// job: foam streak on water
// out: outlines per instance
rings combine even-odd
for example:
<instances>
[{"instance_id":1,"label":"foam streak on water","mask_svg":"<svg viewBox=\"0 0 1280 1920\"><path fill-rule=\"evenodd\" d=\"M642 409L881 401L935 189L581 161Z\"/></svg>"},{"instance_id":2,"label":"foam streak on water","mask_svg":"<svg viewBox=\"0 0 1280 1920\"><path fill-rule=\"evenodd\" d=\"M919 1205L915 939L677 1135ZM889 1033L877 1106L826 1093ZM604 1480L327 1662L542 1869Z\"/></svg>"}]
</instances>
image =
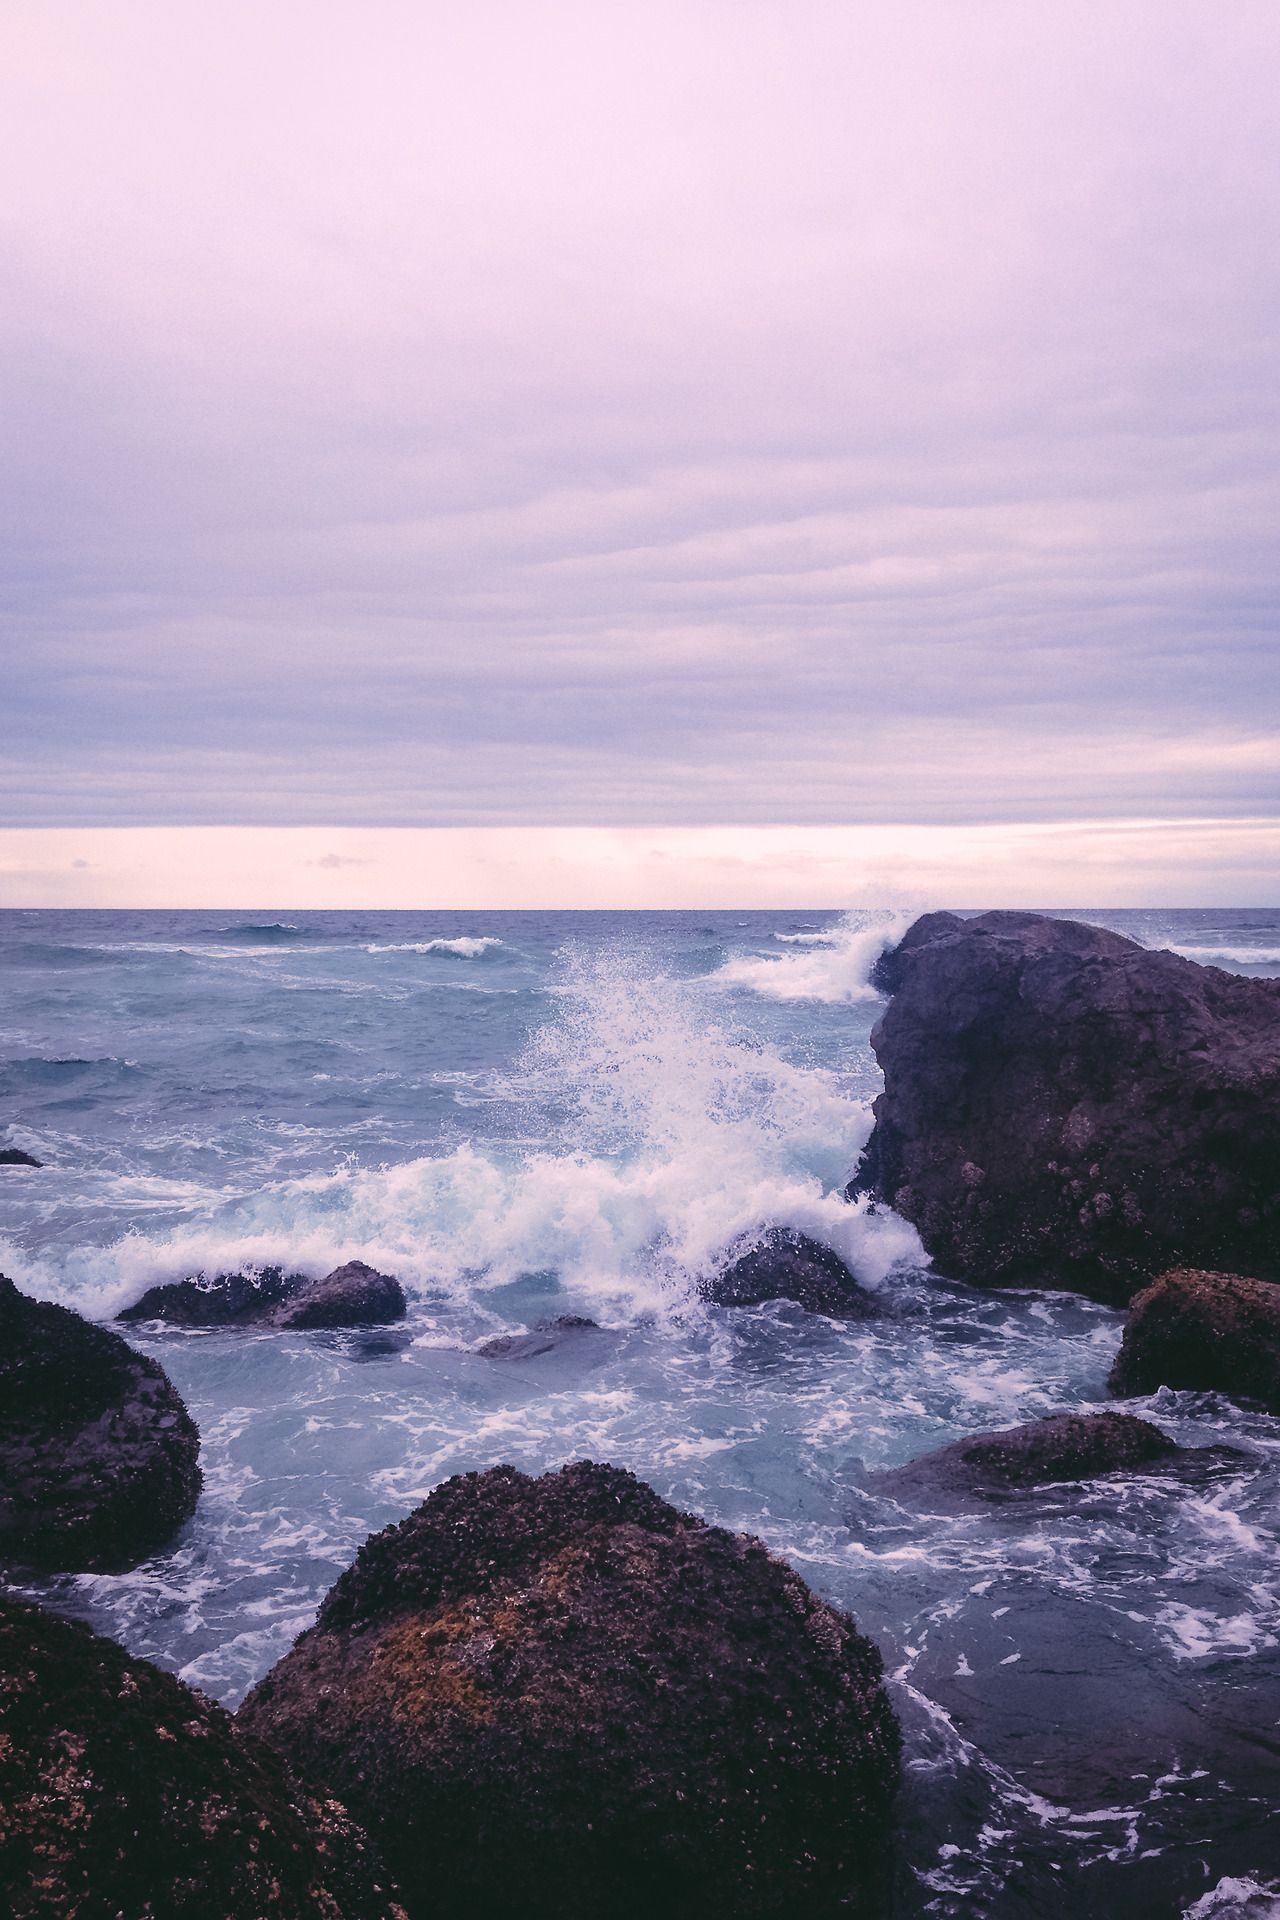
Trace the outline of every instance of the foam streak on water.
<instances>
[{"instance_id":1,"label":"foam streak on water","mask_svg":"<svg viewBox=\"0 0 1280 1920\"><path fill-rule=\"evenodd\" d=\"M963 1518L921 1515L871 1491L866 1473L969 1433L1074 1406L1101 1406L1120 1323L1111 1311L1061 1294L978 1294L930 1274L906 1225L841 1197L866 1132L877 1078L866 1040L881 1005L865 976L901 922L890 915L303 915L232 924L195 915L0 915L6 1031L0 1059L0 1122L47 1167L3 1174L1 1267L31 1289L104 1315L157 1277L275 1260L316 1272L354 1254L402 1274L412 1301L404 1328L349 1334L147 1334L138 1341L169 1369L201 1427L207 1487L194 1523L170 1551L128 1576L55 1580L39 1590L231 1703L281 1655L369 1531L403 1515L447 1474L508 1460L532 1472L584 1454L630 1466L680 1504L760 1535L875 1636L883 1648L907 1742L901 1821L901 1916L1266 1915L1280 1872L1274 1817L1280 1713L1280 1422L1213 1397L1162 1393L1145 1409L1180 1441L1221 1450L1181 1468L1040 1495ZM847 1326L777 1304L747 1312L706 1307L697 1282L738 1243L768 1224L794 1224L834 1245L882 1299L883 1318ZM1276 915L1111 916L1148 945L1208 946L1240 970L1266 969ZM477 1350L495 1329L570 1311L600 1323L534 1359L499 1361Z\"/></svg>"}]
</instances>

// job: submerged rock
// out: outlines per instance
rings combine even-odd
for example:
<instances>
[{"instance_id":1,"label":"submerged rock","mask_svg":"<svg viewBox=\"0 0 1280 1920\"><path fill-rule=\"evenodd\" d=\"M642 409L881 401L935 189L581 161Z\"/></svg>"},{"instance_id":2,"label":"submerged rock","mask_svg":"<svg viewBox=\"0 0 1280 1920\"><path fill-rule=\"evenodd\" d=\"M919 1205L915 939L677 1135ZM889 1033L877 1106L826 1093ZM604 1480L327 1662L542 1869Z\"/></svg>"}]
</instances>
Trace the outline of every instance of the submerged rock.
<instances>
[{"instance_id":1,"label":"submerged rock","mask_svg":"<svg viewBox=\"0 0 1280 1920\"><path fill-rule=\"evenodd\" d=\"M749 1306L776 1299L789 1299L809 1311L848 1318L874 1317L878 1310L874 1300L859 1284L839 1256L828 1247L791 1228L771 1228L761 1241L703 1286L704 1296L718 1305Z\"/></svg>"},{"instance_id":2,"label":"submerged rock","mask_svg":"<svg viewBox=\"0 0 1280 1920\"><path fill-rule=\"evenodd\" d=\"M583 1334L603 1334L603 1330L591 1319L576 1315L561 1315L550 1319L540 1320L528 1332L497 1335L481 1343L475 1351L484 1358L525 1360L553 1351Z\"/></svg>"},{"instance_id":3,"label":"submerged rock","mask_svg":"<svg viewBox=\"0 0 1280 1920\"><path fill-rule=\"evenodd\" d=\"M1280 1286L1231 1273L1178 1269L1161 1275L1134 1299L1108 1385L1119 1396L1146 1395L1164 1386L1193 1391L1218 1391L1236 1398L1254 1399L1271 1411L1280 1414Z\"/></svg>"},{"instance_id":4,"label":"submerged rock","mask_svg":"<svg viewBox=\"0 0 1280 1920\"><path fill-rule=\"evenodd\" d=\"M0 1275L0 1562L60 1571L119 1570L162 1548L194 1510L201 1486L198 1433L182 1401L161 1367L108 1329L92 1325L67 1308L26 1298L9 1280Z\"/></svg>"},{"instance_id":5,"label":"submerged rock","mask_svg":"<svg viewBox=\"0 0 1280 1920\"><path fill-rule=\"evenodd\" d=\"M680 1512L625 1470L582 1461L535 1480L506 1466L450 1479L404 1522L372 1537L323 1603L316 1623L247 1699L240 1718L302 1768L330 1781L381 1841L415 1914L465 1912L484 1920L520 1913L542 1920L652 1920L652 1916L777 1915L878 1912L888 1813L897 1775L899 1740L874 1646L759 1543Z\"/></svg>"},{"instance_id":6,"label":"submerged rock","mask_svg":"<svg viewBox=\"0 0 1280 1920\"><path fill-rule=\"evenodd\" d=\"M39 1168L44 1164L30 1154L22 1150L14 1148L1 1148L0 1153L0 1166L18 1166L30 1168Z\"/></svg>"},{"instance_id":7,"label":"submerged rock","mask_svg":"<svg viewBox=\"0 0 1280 1920\"><path fill-rule=\"evenodd\" d=\"M388 1324L405 1317L406 1301L399 1281L358 1261L351 1261L316 1280L272 1266L254 1271L186 1279L154 1286L116 1316L123 1323L159 1320L173 1325L214 1327L261 1326L280 1328L327 1328Z\"/></svg>"},{"instance_id":8,"label":"submerged rock","mask_svg":"<svg viewBox=\"0 0 1280 1920\"><path fill-rule=\"evenodd\" d=\"M263 1920L404 1920L372 1846L336 1801L302 1787L276 1756L200 1694L83 1626L0 1594L0 1908L14 1920L108 1920Z\"/></svg>"},{"instance_id":9,"label":"submerged rock","mask_svg":"<svg viewBox=\"0 0 1280 1920\"><path fill-rule=\"evenodd\" d=\"M1169 1265L1238 1266L1280 1279L1280 979L1247 979L1157 951L1104 930L1034 914L992 913L968 921L949 914L926 915L882 963L883 983L894 994L871 1037L886 1083L875 1105L875 1127L852 1190L874 1193L911 1221L942 1271L978 1284L1061 1284L1117 1300Z\"/></svg>"},{"instance_id":10,"label":"submerged rock","mask_svg":"<svg viewBox=\"0 0 1280 1920\"><path fill-rule=\"evenodd\" d=\"M1182 1452L1156 1425L1116 1412L1053 1415L1018 1427L966 1437L897 1468L868 1476L868 1486L908 1505L938 1503L944 1507L960 1507L1053 1483L1080 1480L1141 1468Z\"/></svg>"}]
</instances>

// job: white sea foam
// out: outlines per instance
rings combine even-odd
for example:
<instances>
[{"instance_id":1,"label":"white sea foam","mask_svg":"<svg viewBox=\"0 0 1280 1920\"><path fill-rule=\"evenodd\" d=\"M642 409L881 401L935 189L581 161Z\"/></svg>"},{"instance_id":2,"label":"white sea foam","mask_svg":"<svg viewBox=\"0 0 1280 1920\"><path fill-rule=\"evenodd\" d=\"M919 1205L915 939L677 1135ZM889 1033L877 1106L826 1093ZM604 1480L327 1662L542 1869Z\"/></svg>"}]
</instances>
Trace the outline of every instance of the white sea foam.
<instances>
[{"instance_id":1,"label":"white sea foam","mask_svg":"<svg viewBox=\"0 0 1280 1920\"><path fill-rule=\"evenodd\" d=\"M364 949L370 954L393 952L411 952L424 955L443 954L461 958L477 958L492 950L504 946L503 941L495 936L465 936L450 939L441 937L421 942L370 944Z\"/></svg>"},{"instance_id":2,"label":"white sea foam","mask_svg":"<svg viewBox=\"0 0 1280 1920\"><path fill-rule=\"evenodd\" d=\"M1280 966L1280 947L1209 946L1175 945L1170 950L1182 956L1202 964L1222 964L1244 966L1262 966L1273 968Z\"/></svg>"},{"instance_id":3,"label":"white sea foam","mask_svg":"<svg viewBox=\"0 0 1280 1920\"><path fill-rule=\"evenodd\" d=\"M841 920L820 935L776 936L801 950L780 955L765 953L728 959L712 978L719 986L744 988L778 999L839 1003L877 998L867 976L880 953L897 943L913 916L909 912L859 910L846 913Z\"/></svg>"},{"instance_id":4,"label":"white sea foam","mask_svg":"<svg viewBox=\"0 0 1280 1920\"><path fill-rule=\"evenodd\" d=\"M506 1152L473 1144L385 1169L351 1168L265 1186L164 1233L131 1234L107 1249L67 1251L60 1266L35 1268L13 1249L10 1273L37 1292L75 1295L84 1310L110 1312L159 1277L281 1262L315 1273L355 1256L397 1273L410 1285L466 1294L548 1271L598 1311L648 1311L688 1300L692 1282L715 1266L734 1243L774 1223L793 1225L835 1247L861 1281L875 1287L896 1263L923 1259L914 1230L895 1216L843 1200L840 1190L869 1132L870 1111L828 1072L795 1067L770 1048L717 1023L695 985L649 974L633 958L618 953L591 961L569 959L556 1019L530 1044L513 1091L568 1107L561 1152Z\"/></svg>"},{"instance_id":5,"label":"white sea foam","mask_svg":"<svg viewBox=\"0 0 1280 1920\"><path fill-rule=\"evenodd\" d=\"M1212 1889L1184 1910L1182 1920L1280 1920L1280 1883L1273 1880L1262 1882L1251 1876L1226 1876Z\"/></svg>"}]
</instances>

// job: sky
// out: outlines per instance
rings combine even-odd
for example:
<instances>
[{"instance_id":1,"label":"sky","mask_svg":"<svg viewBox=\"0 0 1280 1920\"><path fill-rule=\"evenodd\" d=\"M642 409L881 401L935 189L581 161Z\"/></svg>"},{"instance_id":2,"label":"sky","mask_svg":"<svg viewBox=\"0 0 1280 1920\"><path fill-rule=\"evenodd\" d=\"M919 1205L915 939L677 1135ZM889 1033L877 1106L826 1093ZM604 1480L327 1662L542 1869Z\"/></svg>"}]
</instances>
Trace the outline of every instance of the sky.
<instances>
[{"instance_id":1,"label":"sky","mask_svg":"<svg viewBox=\"0 0 1280 1920\"><path fill-rule=\"evenodd\" d=\"M491 886L609 892L622 862L643 899L737 877L770 903L799 876L849 898L875 884L962 898L1207 901L1272 900L1280 811L1280 355L1280 11L1271 0L1117 0L1085 9L955 0L363 1L5 0L0 35L0 904L97 903L114 888L193 905L236 879L314 891L298 907L414 890L423 842L391 830L434 831L441 887Z\"/></svg>"}]
</instances>

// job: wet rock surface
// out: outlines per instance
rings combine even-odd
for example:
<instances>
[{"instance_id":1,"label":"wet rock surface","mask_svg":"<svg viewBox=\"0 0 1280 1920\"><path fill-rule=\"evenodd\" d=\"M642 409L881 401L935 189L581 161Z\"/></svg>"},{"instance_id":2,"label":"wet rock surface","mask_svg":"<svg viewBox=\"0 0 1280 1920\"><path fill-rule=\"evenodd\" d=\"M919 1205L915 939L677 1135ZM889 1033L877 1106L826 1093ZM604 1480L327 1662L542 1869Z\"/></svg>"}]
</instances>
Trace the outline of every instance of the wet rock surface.
<instances>
[{"instance_id":1,"label":"wet rock surface","mask_svg":"<svg viewBox=\"0 0 1280 1920\"><path fill-rule=\"evenodd\" d=\"M399 1281L359 1261L351 1261L317 1279L271 1267L254 1272L220 1274L211 1279L191 1278L152 1287L116 1317L126 1324L157 1320L171 1325L218 1327L254 1326L301 1329L390 1324L406 1316L406 1301Z\"/></svg>"},{"instance_id":2,"label":"wet rock surface","mask_svg":"<svg viewBox=\"0 0 1280 1920\"><path fill-rule=\"evenodd\" d=\"M1054 1415L1013 1428L970 1436L896 1468L867 1477L869 1489L908 1504L961 1509L1043 1486L1143 1468L1179 1455L1182 1450L1154 1424L1123 1413Z\"/></svg>"},{"instance_id":3,"label":"wet rock surface","mask_svg":"<svg viewBox=\"0 0 1280 1920\"><path fill-rule=\"evenodd\" d=\"M584 1336L599 1336L599 1341L607 1341L609 1337L591 1318L577 1315L563 1315L538 1321L528 1332L497 1335L483 1342L476 1350L482 1357L493 1359L528 1360L553 1352L567 1345L581 1345Z\"/></svg>"},{"instance_id":4,"label":"wet rock surface","mask_svg":"<svg viewBox=\"0 0 1280 1920\"><path fill-rule=\"evenodd\" d=\"M1162 1386L1193 1391L1217 1391L1237 1399L1256 1400L1273 1413L1280 1413L1280 1286L1237 1274L1180 1269L1163 1274L1134 1298L1109 1383L1112 1392L1121 1396L1153 1394Z\"/></svg>"},{"instance_id":5,"label":"wet rock surface","mask_svg":"<svg viewBox=\"0 0 1280 1920\"><path fill-rule=\"evenodd\" d=\"M317 1622L247 1699L239 1717L303 1768L329 1781L382 1842L412 1912L558 1917L826 1914L882 1912L887 1818L897 1776L899 1740L875 1648L759 1543L684 1515L624 1470L582 1462L534 1480L507 1466L446 1481L408 1520L371 1538L323 1603Z\"/></svg>"},{"instance_id":6,"label":"wet rock surface","mask_svg":"<svg viewBox=\"0 0 1280 1920\"><path fill-rule=\"evenodd\" d=\"M0 1148L0 1167L9 1166L31 1168L39 1168L44 1164L30 1154L22 1150L10 1147Z\"/></svg>"},{"instance_id":7,"label":"wet rock surface","mask_svg":"<svg viewBox=\"0 0 1280 1920\"><path fill-rule=\"evenodd\" d=\"M277 1757L204 1697L84 1626L0 1593L0 1909L15 1920L107 1920L108 1915L133 1920L263 1920L395 1920L402 1914L372 1846L335 1800L300 1785Z\"/></svg>"},{"instance_id":8,"label":"wet rock surface","mask_svg":"<svg viewBox=\"0 0 1280 1920\"><path fill-rule=\"evenodd\" d=\"M749 1306L777 1299L789 1299L809 1311L847 1318L869 1318L879 1311L871 1295L861 1287L842 1260L830 1248L791 1228L773 1228L752 1248L703 1286L704 1297L719 1305Z\"/></svg>"},{"instance_id":9,"label":"wet rock surface","mask_svg":"<svg viewBox=\"0 0 1280 1920\"><path fill-rule=\"evenodd\" d=\"M0 1563L59 1571L122 1570L163 1547L194 1510L201 1486L198 1431L162 1367L133 1350L120 1335L87 1322L66 1308L29 1299L0 1275Z\"/></svg>"},{"instance_id":10,"label":"wet rock surface","mask_svg":"<svg viewBox=\"0 0 1280 1920\"><path fill-rule=\"evenodd\" d=\"M942 913L923 917L879 964L878 983L893 995L871 1038L886 1084L875 1104L876 1125L852 1189L877 1194L917 1226L926 1248L945 1273L981 1284L1063 1285L1119 1301L1169 1265L1237 1268L1280 1279L1280 979L1247 979L1140 946L1116 933L1035 914L993 912L968 921Z\"/></svg>"}]
</instances>

